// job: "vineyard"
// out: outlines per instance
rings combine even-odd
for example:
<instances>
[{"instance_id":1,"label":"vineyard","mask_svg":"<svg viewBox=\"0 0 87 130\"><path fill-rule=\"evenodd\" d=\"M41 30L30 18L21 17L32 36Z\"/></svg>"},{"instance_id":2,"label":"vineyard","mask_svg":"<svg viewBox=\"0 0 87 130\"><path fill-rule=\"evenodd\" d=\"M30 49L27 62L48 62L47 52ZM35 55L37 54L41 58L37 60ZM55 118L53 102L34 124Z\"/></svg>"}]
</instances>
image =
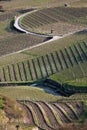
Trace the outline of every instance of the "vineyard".
<instances>
[{"instance_id":1,"label":"vineyard","mask_svg":"<svg viewBox=\"0 0 87 130\"><path fill-rule=\"evenodd\" d=\"M86 67L87 63L87 46L86 42L83 41L82 43L77 43L75 46L75 44L62 49L58 51L52 52L48 54L35 58L14 64L12 64L5 66L1 67L0 72L1 83L2 82L8 82L25 81L23 82L30 81L34 81L47 78L48 77L56 73L62 78L62 76L64 81L65 81L74 79L84 77L86 77L87 75ZM67 72L68 70L68 74Z\"/></svg>"},{"instance_id":2,"label":"vineyard","mask_svg":"<svg viewBox=\"0 0 87 130\"><path fill-rule=\"evenodd\" d=\"M53 29L55 25L53 25L53 23L58 23L63 22L63 25L65 21L65 23L69 23L73 24L72 23L80 25L84 25L82 24L86 25L87 21L86 23L87 19L86 20L87 9L85 8L71 8L67 7L69 8L59 7L56 7L52 8L45 8L41 10L36 11L32 13L27 14L21 18L20 22L20 26L25 29L30 31L34 31L36 32L40 30L37 28L43 27L44 30L45 25L47 25L49 26L49 24L52 24L51 28L50 28L51 30L53 26ZM47 26L45 27L49 28ZM80 26L79 27L80 29Z\"/></svg>"},{"instance_id":3,"label":"vineyard","mask_svg":"<svg viewBox=\"0 0 87 130\"><path fill-rule=\"evenodd\" d=\"M86 0L35 0L0 0L0 7L4 9L0 11L0 130L50 130L87 130L87 28L87 4ZM25 30L26 33L21 32Z\"/></svg>"},{"instance_id":4,"label":"vineyard","mask_svg":"<svg viewBox=\"0 0 87 130\"><path fill-rule=\"evenodd\" d=\"M45 41L51 38L40 37L38 36L33 36L30 34L16 34L18 33L14 34L14 36L10 36L8 39L8 37L4 39L0 40L0 56L8 54L19 51L20 50L21 50L31 47L29 46L33 46L37 44Z\"/></svg>"},{"instance_id":5,"label":"vineyard","mask_svg":"<svg viewBox=\"0 0 87 130\"><path fill-rule=\"evenodd\" d=\"M25 109L27 109L27 113L29 120L30 125L35 124L39 128L44 130L48 129L46 130L55 130L59 128L59 127L72 122L76 122L76 120L78 120L82 114L84 109L83 103L80 102L76 103L68 103L70 102L64 103L50 103L52 104L45 102L40 101L38 102L32 102L28 100L26 100L21 102L24 102Z\"/></svg>"}]
</instances>

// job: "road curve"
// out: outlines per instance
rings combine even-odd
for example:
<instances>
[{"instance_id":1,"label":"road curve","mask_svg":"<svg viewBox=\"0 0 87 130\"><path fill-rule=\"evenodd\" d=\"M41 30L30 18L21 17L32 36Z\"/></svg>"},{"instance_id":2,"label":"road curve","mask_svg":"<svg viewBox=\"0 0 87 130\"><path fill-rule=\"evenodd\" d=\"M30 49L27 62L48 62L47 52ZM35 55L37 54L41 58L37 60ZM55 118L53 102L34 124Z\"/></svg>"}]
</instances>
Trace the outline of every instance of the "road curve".
<instances>
[{"instance_id":1,"label":"road curve","mask_svg":"<svg viewBox=\"0 0 87 130\"><path fill-rule=\"evenodd\" d=\"M82 31L83 31L87 29L83 29L69 33L66 34L61 36L57 36L45 35L32 32L30 32L22 28L21 27L19 23L21 18L30 13L32 13L38 10L34 10L34 11L29 12L21 15L15 18L14 27L20 31L25 32L23 33L28 33L32 35L42 36L47 37L51 37L53 38L49 40L38 44L38 45L31 46L27 48L23 49L19 51L14 52L9 54L4 55L0 57L1 58L15 54L28 50L38 47L51 42L56 40L61 39L68 36L79 32Z\"/></svg>"},{"instance_id":2,"label":"road curve","mask_svg":"<svg viewBox=\"0 0 87 130\"><path fill-rule=\"evenodd\" d=\"M22 18L28 14L38 11L36 10L32 11L31 11L21 15L17 17L15 17L14 27L20 31L22 32L31 34L40 36L45 37L49 37L49 35L42 34L29 31L25 29L24 29L20 26L20 22L21 18ZM51 35L50 34L50 36L51 36ZM53 37L53 36L52 35L52 37Z\"/></svg>"}]
</instances>

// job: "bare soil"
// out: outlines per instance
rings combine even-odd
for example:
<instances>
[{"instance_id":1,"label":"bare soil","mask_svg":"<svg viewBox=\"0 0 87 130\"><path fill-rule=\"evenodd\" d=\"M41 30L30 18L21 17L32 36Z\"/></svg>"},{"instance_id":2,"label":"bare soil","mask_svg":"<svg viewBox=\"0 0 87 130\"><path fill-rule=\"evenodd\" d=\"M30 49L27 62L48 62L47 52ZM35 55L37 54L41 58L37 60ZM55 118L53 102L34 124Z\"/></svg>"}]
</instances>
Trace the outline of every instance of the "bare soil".
<instances>
[{"instance_id":1,"label":"bare soil","mask_svg":"<svg viewBox=\"0 0 87 130\"><path fill-rule=\"evenodd\" d=\"M56 23L45 25L34 30L36 32L48 34L51 34L51 30L53 30L52 36L53 35L58 35L59 36L67 34L73 32L81 30L86 28L87 27L85 24L84 26L80 25L74 24L63 22L61 22L61 21Z\"/></svg>"}]
</instances>

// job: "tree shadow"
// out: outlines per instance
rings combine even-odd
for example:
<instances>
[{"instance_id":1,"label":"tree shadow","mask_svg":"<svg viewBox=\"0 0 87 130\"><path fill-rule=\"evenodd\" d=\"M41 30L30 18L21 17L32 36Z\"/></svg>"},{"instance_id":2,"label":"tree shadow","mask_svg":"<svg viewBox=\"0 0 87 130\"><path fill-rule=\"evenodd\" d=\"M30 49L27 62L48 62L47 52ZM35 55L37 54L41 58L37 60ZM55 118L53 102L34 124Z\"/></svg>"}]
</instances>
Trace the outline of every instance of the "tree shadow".
<instances>
[{"instance_id":1,"label":"tree shadow","mask_svg":"<svg viewBox=\"0 0 87 130\"><path fill-rule=\"evenodd\" d=\"M16 29L14 26L14 19L11 20L11 21L5 29L8 33L12 33L11 32L15 34L16 33L23 33L25 32L21 32L21 31Z\"/></svg>"}]
</instances>

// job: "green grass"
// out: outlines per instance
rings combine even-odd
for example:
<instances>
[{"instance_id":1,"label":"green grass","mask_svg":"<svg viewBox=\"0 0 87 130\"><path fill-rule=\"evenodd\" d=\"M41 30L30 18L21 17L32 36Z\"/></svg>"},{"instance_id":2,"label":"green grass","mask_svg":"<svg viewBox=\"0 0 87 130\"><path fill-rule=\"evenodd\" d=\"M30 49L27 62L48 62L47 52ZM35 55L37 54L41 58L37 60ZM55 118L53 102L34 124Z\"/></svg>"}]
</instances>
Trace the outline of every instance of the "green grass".
<instances>
[{"instance_id":1,"label":"green grass","mask_svg":"<svg viewBox=\"0 0 87 130\"><path fill-rule=\"evenodd\" d=\"M81 94L77 93L75 94L74 94L69 97L61 97L63 98L57 101L61 102L65 102L64 103L71 102L74 103L72 102L76 102L76 103L80 101L85 102L83 101L87 101L87 94L85 93L79 93Z\"/></svg>"},{"instance_id":2,"label":"green grass","mask_svg":"<svg viewBox=\"0 0 87 130\"><path fill-rule=\"evenodd\" d=\"M5 104L3 103L5 103L3 98L4 97L0 96L0 109L3 109Z\"/></svg>"},{"instance_id":3,"label":"green grass","mask_svg":"<svg viewBox=\"0 0 87 130\"><path fill-rule=\"evenodd\" d=\"M66 82L67 84L79 87L80 86L84 87L87 86L87 77L82 77L84 78L80 78L73 80L69 80L71 81Z\"/></svg>"},{"instance_id":4,"label":"green grass","mask_svg":"<svg viewBox=\"0 0 87 130\"><path fill-rule=\"evenodd\" d=\"M32 101L37 101L41 100L44 101L48 101L49 102L51 98L51 101L53 101L57 100L61 98L60 96L54 95L50 93L47 93L44 89L30 86L20 86L16 87L18 86L12 87L13 86L9 87L0 87L0 93L5 95L13 99L28 99Z\"/></svg>"},{"instance_id":5,"label":"green grass","mask_svg":"<svg viewBox=\"0 0 87 130\"><path fill-rule=\"evenodd\" d=\"M2 38L8 36L8 35L12 35L11 29L9 28L10 26L10 21L12 20L7 20L3 22L0 22L0 35ZM9 33L8 34L8 32L9 32Z\"/></svg>"},{"instance_id":6,"label":"green grass","mask_svg":"<svg viewBox=\"0 0 87 130\"><path fill-rule=\"evenodd\" d=\"M85 111L81 118L78 120L81 122L85 122L83 121L87 120L87 101L84 101L84 111Z\"/></svg>"},{"instance_id":7,"label":"green grass","mask_svg":"<svg viewBox=\"0 0 87 130\"><path fill-rule=\"evenodd\" d=\"M74 65L76 66L71 67L68 69L66 69L62 71L59 73L53 74L55 75L50 76L50 78L55 80L56 81L62 82L63 83L70 84L76 86L86 86L87 76L87 74L85 73L85 75L85 77L83 74L80 68L81 65L84 72L85 72L86 72L85 67L86 67L87 63L87 62L83 62L85 63L81 63L79 67L79 65Z\"/></svg>"}]
</instances>

